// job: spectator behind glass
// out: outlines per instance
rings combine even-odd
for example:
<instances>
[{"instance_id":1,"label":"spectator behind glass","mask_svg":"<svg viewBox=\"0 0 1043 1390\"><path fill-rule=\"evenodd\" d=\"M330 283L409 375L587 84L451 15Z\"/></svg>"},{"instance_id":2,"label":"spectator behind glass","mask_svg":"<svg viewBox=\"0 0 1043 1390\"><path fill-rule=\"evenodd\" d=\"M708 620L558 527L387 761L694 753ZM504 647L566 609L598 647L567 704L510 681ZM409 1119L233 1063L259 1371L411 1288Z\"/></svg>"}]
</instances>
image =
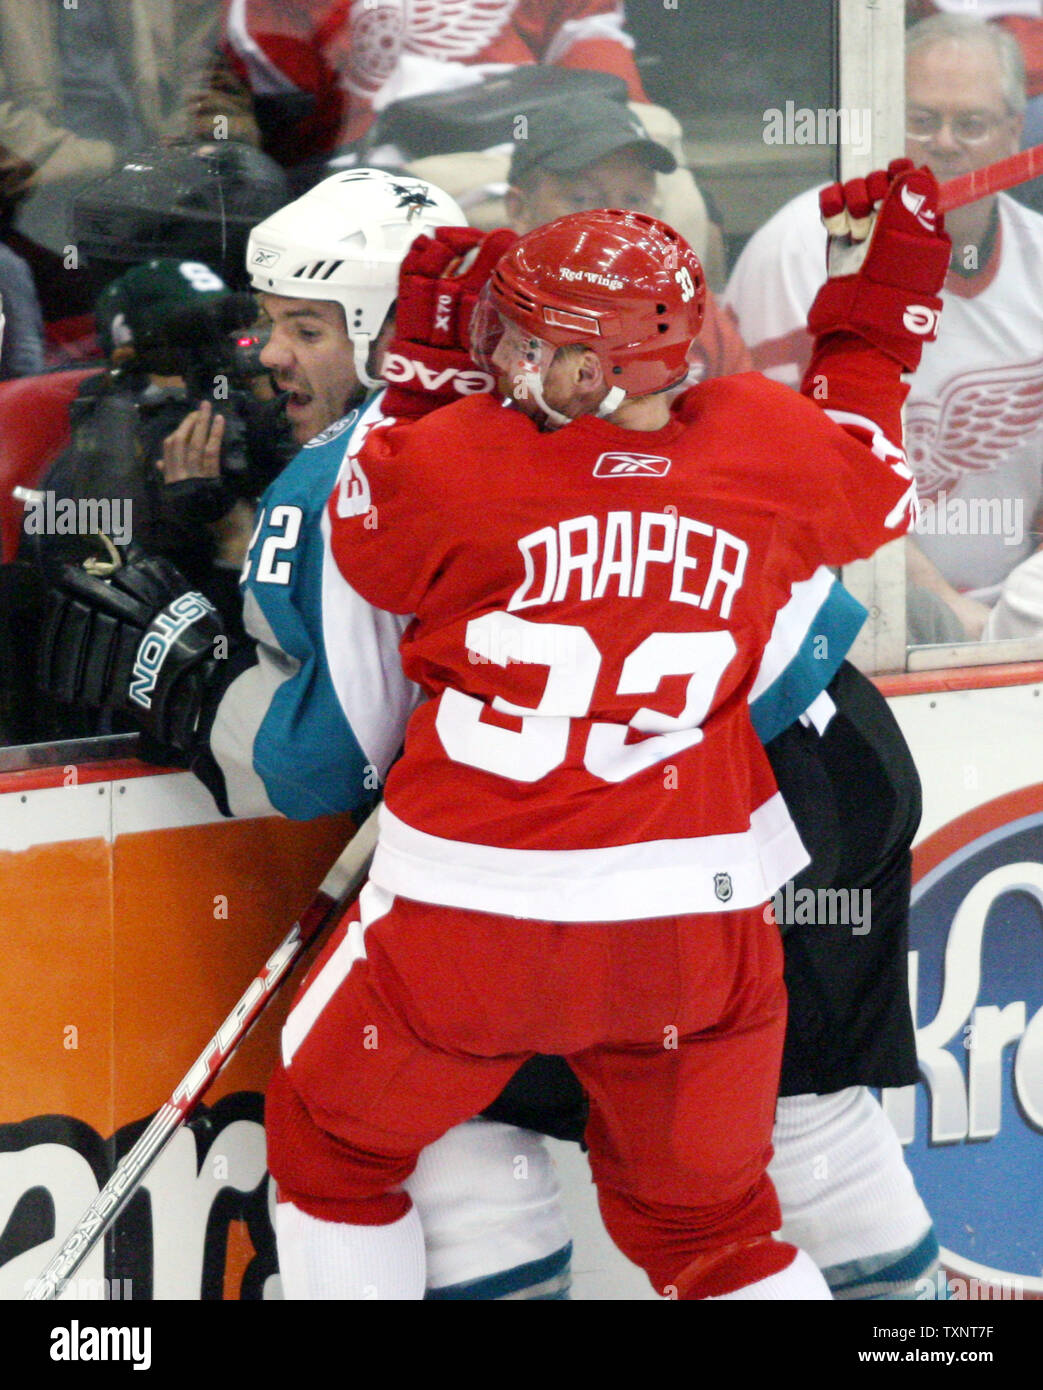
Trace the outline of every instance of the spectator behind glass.
<instances>
[{"instance_id":1,"label":"spectator behind glass","mask_svg":"<svg viewBox=\"0 0 1043 1390\"><path fill-rule=\"evenodd\" d=\"M596 71L616 78L651 137L665 143L679 162L683 157L681 124L667 109L648 102L634 58L632 37L625 31L622 0L519 0L513 4L463 0L448 6L437 0L305 0L290 7L275 0L237 0L225 8L225 66L254 93L267 151L295 172L294 179L303 189L320 178L326 161L399 167L444 189L463 206L472 225L485 228L503 225L500 201L508 164L500 147L514 139L515 129L505 116L503 133L484 151L452 143L411 150L383 143L376 118L392 103L436 93L475 87L473 103L481 104L480 79L527 67ZM705 203L687 168L659 175L656 214L680 231L700 257L712 285L724 284L723 242L710 226ZM359 161L359 143L368 137L377 141ZM220 107L220 93L211 93L212 106ZM518 113L525 112L524 97L519 96Z\"/></svg>"},{"instance_id":2,"label":"spectator behind glass","mask_svg":"<svg viewBox=\"0 0 1043 1390\"><path fill-rule=\"evenodd\" d=\"M906 12L909 19L921 19L939 11L952 14L966 14L971 8L977 18L994 21L1017 39L1025 64L1027 101L1021 146L1029 147L1043 142L1043 0L975 0L969 5L966 0L907 0ZM1013 192L1013 196L1043 212L1043 179L1037 179Z\"/></svg>"},{"instance_id":3,"label":"spectator behind glass","mask_svg":"<svg viewBox=\"0 0 1043 1390\"><path fill-rule=\"evenodd\" d=\"M394 100L473 84L486 75L520 65L537 63L602 71L624 79L630 99L647 103L633 55L633 39L625 32L622 0L519 0L513 4L466 0L447 6L439 0L351 0L303 0L290 6L279 0L236 0L225 5L224 50L229 63L255 95L284 102L285 119L268 128L266 149L287 166L320 155L328 156L360 140L369 130L377 113Z\"/></svg>"},{"instance_id":4,"label":"spectator behind glass","mask_svg":"<svg viewBox=\"0 0 1043 1390\"><path fill-rule=\"evenodd\" d=\"M475 87L483 78L526 68L595 71L616 78L651 137L665 144L678 161L683 160L682 126L668 110L648 102L634 58L632 37L625 30L622 0L518 0L514 4L461 0L449 7L438 0L307 0L289 7L274 0L238 0L225 6L223 68L216 67L210 108L221 109L220 85L244 84L253 92L267 150L292 170L302 189L317 180L316 163L333 159L338 167L352 162L398 166L447 190L465 209L472 225L487 228L502 225L501 196L507 170L500 144L509 144L516 131L507 123L492 150L479 150L431 140L423 151L382 144L376 119L390 104L429 94ZM687 168L659 175L656 214L682 232L702 260L711 284L722 285L725 276L723 244L709 222L705 203ZM368 138L378 141L359 161L359 144ZM516 110L525 111L523 95Z\"/></svg>"},{"instance_id":5,"label":"spectator behind glass","mask_svg":"<svg viewBox=\"0 0 1043 1390\"><path fill-rule=\"evenodd\" d=\"M0 380L39 374L43 369L44 363L42 314L31 272L25 262L5 245L0 242L0 298L6 306L7 327L5 336L0 339Z\"/></svg>"},{"instance_id":6,"label":"spectator behind glass","mask_svg":"<svg viewBox=\"0 0 1043 1390\"><path fill-rule=\"evenodd\" d=\"M516 142L509 170L505 209L509 226L520 235L566 214L598 208L622 208L653 214L657 212L657 175L671 175L678 165L668 148L650 139L636 116L625 106L610 99L594 97L581 104L537 112L527 119L526 138ZM703 327L692 348L693 361L699 365L694 380L750 370L752 361L733 323L709 291Z\"/></svg>"},{"instance_id":7,"label":"spectator behind glass","mask_svg":"<svg viewBox=\"0 0 1043 1390\"><path fill-rule=\"evenodd\" d=\"M0 0L0 205L21 239L17 248L31 262L48 322L86 312L92 301L92 285L70 260L70 201L85 179L107 172L118 163L120 152L163 138L214 138L209 100L198 93L202 74L209 66L218 34L219 12L213 0L78 0L72 7L59 0ZM227 90L220 100L226 138L257 138L251 119Z\"/></svg>"},{"instance_id":8,"label":"spectator behind glass","mask_svg":"<svg viewBox=\"0 0 1043 1390\"><path fill-rule=\"evenodd\" d=\"M1043 218L1002 193L946 214L953 251L938 339L926 346L906 406L906 449L921 495L922 517L907 543L910 641L949 642L979 638L1009 574L1035 549L1043 490L1043 340L1039 299L1043 282ZM914 26L906 35L907 155L944 181L1008 155L1018 149L1025 101L1023 64L1016 42L1006 32L972 17L939 14ZM825 273L825 235L819 224L816 190L792 200L753 236L736 264L725 296L758 368L795 386L807 361L809 340L802 324Z\"/></svg>"}]
</instances>

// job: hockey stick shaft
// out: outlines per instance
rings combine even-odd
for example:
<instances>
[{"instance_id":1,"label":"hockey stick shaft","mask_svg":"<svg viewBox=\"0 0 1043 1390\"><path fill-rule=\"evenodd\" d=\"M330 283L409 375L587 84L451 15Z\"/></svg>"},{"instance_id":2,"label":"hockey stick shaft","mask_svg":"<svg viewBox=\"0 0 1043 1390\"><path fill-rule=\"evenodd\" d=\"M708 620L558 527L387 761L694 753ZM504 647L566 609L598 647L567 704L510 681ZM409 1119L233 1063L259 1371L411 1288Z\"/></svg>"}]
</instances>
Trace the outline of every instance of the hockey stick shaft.
<instances>
[{"instance_id":1,"label":"hockey stick shaft","mask_svg":"<svg viewBox=\"0 0 1043 1390\"><path fill-rule=\"evenodd\" d=\"M170 1096L123 1159L63 1244L24 1296L31 1302L54 1299L125 1208L154 1162L194 1109L288 975L293 964L359 892L365 880L377 838L377 810L371 812L322 882L310 904L253 981Z\"/></svg>"},{"instance_id":2,"label":"hockey stick shaft","mask_svg":"<svg viewBox=\"0 0 1043 1390\"><path fill-rule=\"evenodd\" d=\"M1040 144L946 182L940 186L939 209L944 212L972 203L984 197L1009 189L1043 174L1043 144Z\"/></svg>"}]
</instances>

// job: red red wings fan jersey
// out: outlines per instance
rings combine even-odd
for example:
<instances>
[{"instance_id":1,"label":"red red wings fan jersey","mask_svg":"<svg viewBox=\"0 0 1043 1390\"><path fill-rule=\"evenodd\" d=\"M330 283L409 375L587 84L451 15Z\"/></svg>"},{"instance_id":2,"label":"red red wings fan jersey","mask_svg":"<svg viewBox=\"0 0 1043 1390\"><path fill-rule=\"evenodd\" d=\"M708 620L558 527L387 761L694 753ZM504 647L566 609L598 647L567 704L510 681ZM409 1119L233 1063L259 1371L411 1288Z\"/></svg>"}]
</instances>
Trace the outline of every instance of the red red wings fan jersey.
<instances>
[{"instance_id":1,"label":"red red wings fan jersey","mask_svg":"<svg viewBox=\"0 0 1043 1390\"><path fill-rule=\"evenodd\" d=\"M626 80L631 100L647 101L633 56L633 41L625 30L620 0L490 0L299 0L225 0L224 45L236 69L257 96L307 94L315 105L296 133L293 161L360 138L371 125L375 111L392 100L460 85L452 73L457 66L486 65L490 71L536 62L609 72Z\"/></svg>"},{"instance_id":2,"label":"red red wings fan jersey","mask_svg":"<svg viewBox=\"0 0 1043 1390\"><path fill-rule=\"evenodd\" d=\"M345 466L330 505L333 555L347 582L379 608L415 615L400 646L406 672L433 697L412 715L403 757L389 775L374 881L406 897L534 919L617 920L746 907L760 903L807 861L748 717L747 695L775 616L795 583L818 567L866 556L907 528L914 492L900 453L875 435L876 453L802 397L752 374L708 382L685 395L666 429L638 433L587 415L550 434L489 396L474 397L411 424L375 429Z\"/></svg>"}]
</instances>

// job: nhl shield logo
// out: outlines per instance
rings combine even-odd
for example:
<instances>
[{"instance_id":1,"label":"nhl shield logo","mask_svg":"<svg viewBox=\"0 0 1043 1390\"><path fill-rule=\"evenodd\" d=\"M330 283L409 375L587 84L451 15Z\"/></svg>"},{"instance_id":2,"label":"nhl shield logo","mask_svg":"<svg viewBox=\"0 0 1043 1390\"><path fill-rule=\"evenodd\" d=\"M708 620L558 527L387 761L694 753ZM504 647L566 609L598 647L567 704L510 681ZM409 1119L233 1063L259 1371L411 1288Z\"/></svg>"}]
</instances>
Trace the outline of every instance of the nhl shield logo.
<instances>
[{"instance_id":1,"label":"nhl shield logo","mask_svg":"<svg viewBox=\"0 0 1043 1390\"><path fill-rule=\"evenodd\" d=\"M727 902L733 897L733 887L730 875L726 872L722 872L714 874L714 891L718 900L722 902Z\"/></svg>"}]
</instances>

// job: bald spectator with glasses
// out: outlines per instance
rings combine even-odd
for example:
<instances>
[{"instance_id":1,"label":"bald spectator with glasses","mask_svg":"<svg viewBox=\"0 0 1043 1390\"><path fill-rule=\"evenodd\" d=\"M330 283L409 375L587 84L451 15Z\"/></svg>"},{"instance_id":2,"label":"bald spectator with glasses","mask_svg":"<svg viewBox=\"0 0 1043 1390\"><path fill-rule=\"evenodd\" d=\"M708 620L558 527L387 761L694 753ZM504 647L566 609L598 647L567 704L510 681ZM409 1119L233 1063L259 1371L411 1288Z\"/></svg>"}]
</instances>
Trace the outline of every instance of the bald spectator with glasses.
<instances>
[{"instance_id":1,"label":"bald spectator with glasses","mask_svg":"<svg viewBox=\"0 0 1043 1390\"><path fill-rule=\"evenodd\" d=\"M937 341L928 345L912 381L906 415L906 452L916 475L923 511L915 532L907 539L910 641L947 642L980 639L1010 574L1036 549L1043 492L1043 335L1040 331L1040 300L1043 283L1043 218L1003 194L949 212L945 221L954 249L942 297L945 305ZM1025 105L1024 65L1017 44L1006 31L968 15L938 15L913 26L906 34L907 155L945 181L1014 153L1019 148ZM817 193L812 190L789 203L750 239L732 274L725 296L758 367L782 381L797 385L809 352L803 319L825 274L824 234L817 225Z\"/></svg>"}]
</instances>

